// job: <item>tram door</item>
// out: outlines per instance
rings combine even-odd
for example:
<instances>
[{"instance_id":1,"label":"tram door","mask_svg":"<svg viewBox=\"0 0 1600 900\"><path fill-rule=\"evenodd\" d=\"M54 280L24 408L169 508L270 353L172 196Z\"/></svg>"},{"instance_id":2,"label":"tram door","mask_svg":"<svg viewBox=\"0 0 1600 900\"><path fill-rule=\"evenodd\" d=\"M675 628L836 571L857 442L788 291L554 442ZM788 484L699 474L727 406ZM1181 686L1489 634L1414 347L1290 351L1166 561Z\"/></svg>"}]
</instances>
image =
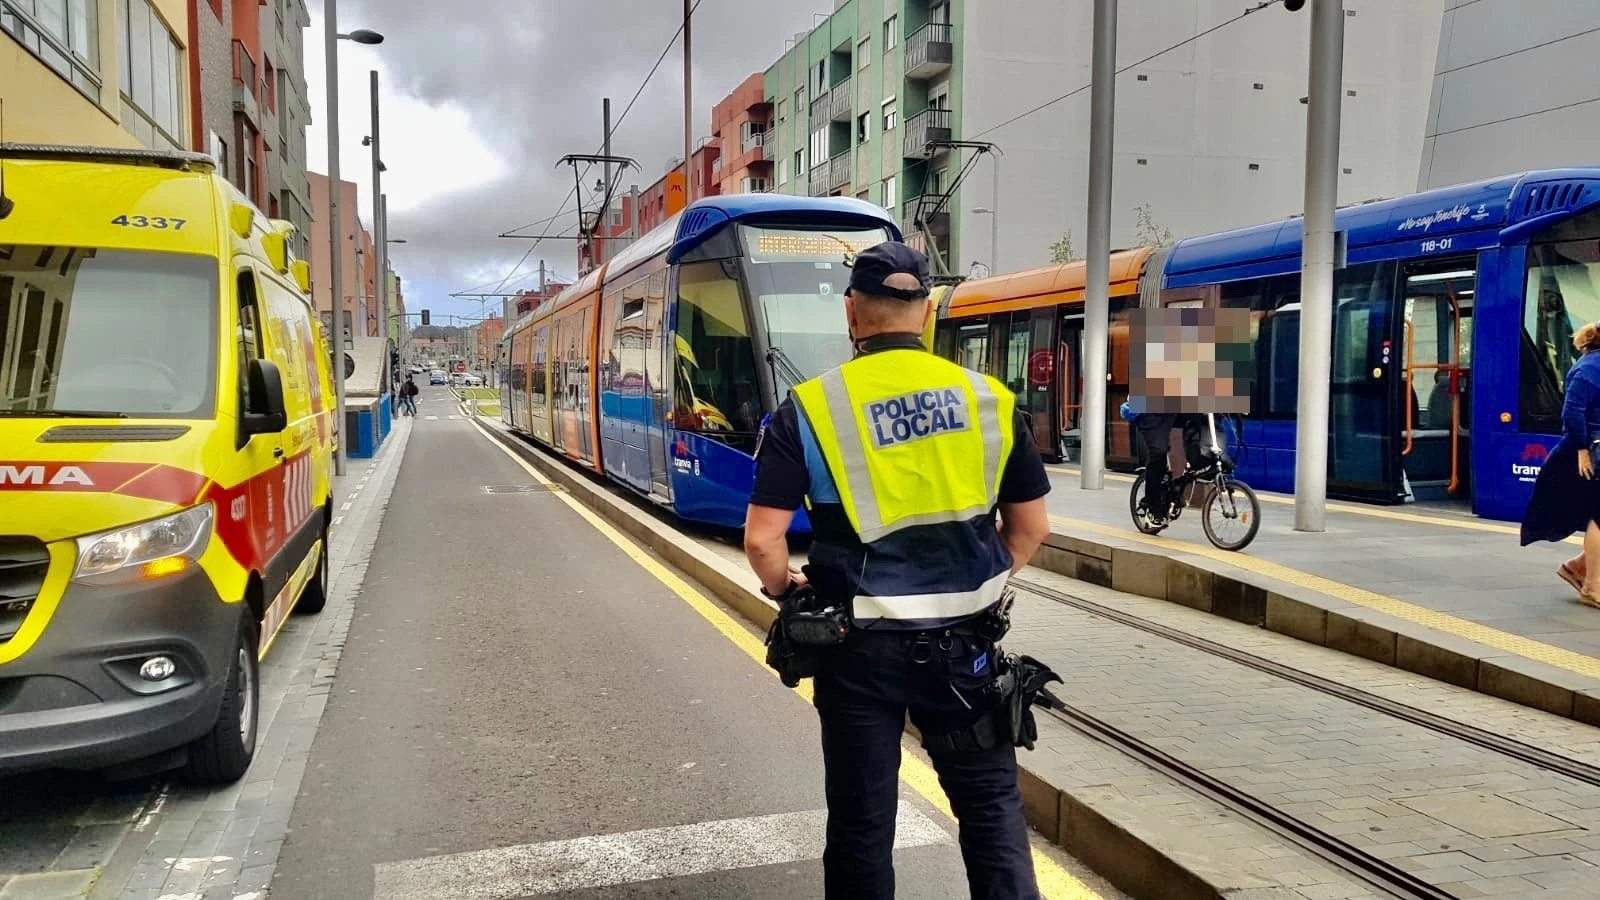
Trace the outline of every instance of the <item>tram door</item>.
<instances>
[{"instance_id":1,"label":"tram door","mask_svg":"<svg viewBox=\"0 0 1600 900\"><path fill-rule=\"evenodd\" d=\"M1330 389L1329 488L1338 495L1394 503L1403 497L1404 479L1400 461L1404 369L1400 319L1394 298L1395 264L1386 262L1350 266L1335 273L1333 340Z\"/></svg>"},{"instance_id":2,"label":"tram door","mask_svg":"<svg viewBox=\"0 0 1600 900\"><path fill-rule=\"evenodd\" d=\"M1068 463L1079 462L1081 454L1082 371L1083 329L1083 313L1065 315L1061 321L1058 348L1057 380L1059 399L1059 431L1064 459Z\"/></svg>"},{"instance_id":3,"label":"tram door","mask_svg":"<svg viewBox=\"0 0 1600 900\"><path fill-rule=\"evenodd\" d=\"M1401 463L1412 495L1417 500L1467 499L1470 495L1471 450L1470 387L1472 322L1475 294L1475 259L1469 257L1405 264L1400 272L1404 319L1405 409L1401 432Z\"/></svg>"}]
</instances>

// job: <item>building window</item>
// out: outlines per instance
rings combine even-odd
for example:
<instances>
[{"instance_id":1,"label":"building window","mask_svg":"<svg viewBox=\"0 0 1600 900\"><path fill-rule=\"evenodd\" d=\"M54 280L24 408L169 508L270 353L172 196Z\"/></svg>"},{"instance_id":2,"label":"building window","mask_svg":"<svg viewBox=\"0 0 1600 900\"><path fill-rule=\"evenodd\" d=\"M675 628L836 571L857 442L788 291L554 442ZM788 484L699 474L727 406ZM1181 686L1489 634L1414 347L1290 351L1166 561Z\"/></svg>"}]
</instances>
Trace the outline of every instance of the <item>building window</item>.
<instances>
[{"instance_id":1,"label":"building window","mask_svg":"<svg viewBox=\"0 0 1600 900\"><path fill-rule=\"evenodd\" d=\"M0 30L7 32L58 74L92 99L98 99L100 58L99 53L98 5L96 0L0 0Z\"/></svg>"},{"instance_id":2,"label":"building window","mask_svg":"<svg viewBox=\"0 0 1600 900\"><path fill-rule=\"evenodd\" d=\"M805 151L803 148L794 151L793 158L793 166L796 178L800 178L805 172L804 157Z\"/></svg>"},{"instance_id":3,"label":"building window","mask_svg":"<svg viewBox=\"0 0 1600 900\"><path fill-rule=\"evenodd\" d=\"M883 206L888 209L894 209L898 202L897 183L897 178L894 176L890 176L884 179L882 186L882 190Z\"/></svg>"},{"instance_id":4,"label":"building window","mask_svg":"<svg viewBox=\"0 0 1600 900\"><path fill-rule=\"evenodd\" d=\"M787 98L780 98L776 103L777 120L780 125L785 122L787 118Z\"/></svg>"},{"instance_id":5,"label":"building window","mask_svg":"<svg viewBox=\"0 0 1600 900\"><path fill-rule=\"evenodd\" d=\"M884 46L885 52L893 49L897 46L898 36L898 19L897 15L892 15L884 21Z\"/></svg>"},{"instance_id":6,"label":"building window","mask_svg":"<svg viewBox=\"0 0 1600 900\"><path fill-rule=\"evenodd\" d=\"M894 130L897 126L898 121L896 99L891 97L883 102L882 106L883 124L883 131L888 132Z\"/></svg>"},{"instance_id":7,"label":"building window","mask_svg":"<svg viewBox=\"0 0 1600 900\"><path fill-rule=\"evenodd\" d=\"M828 86L826 78L826 60L822 60L817 63L813 71L813 77L812 96L819 97L828 90Z\"/></svg>"},{"instance_id":8,"label":"building window","mask_svg":"<svg viewBox=\"0 0 1600 900\"><path fill-rule=\"evenodd\" d=\"M121 0L122 20L124 126L147 145L165 144L174 148L185 146L174 136L183 133L181 92L182 72L186 58L178 42L147 0Z\"/></svg>"},{"instance_id":9,"label":"building window","mask_svg":"<svg viewBox=\"0 0 1600 900\"><path fill-rule=\"evenodd\" d=\"M781 186L787 184L788 178L788 159L779 159L777 165L777 184Z\"/></svg>"},{"instance_id":10,"label":"building window","mask_svg":"<svg viewBox=\"0 0 1600 900\"><path fill-rule=\"evenodd\" d=\"M275 75L275 69L268 59L267 61L263 53L263 69L262 98L268 111L276 112L277 79Z\"/></svg>"},{"instance_id":11,"label":"building window","mask_svg":"<svg viewBox=\"0 0 1600 900\"><path fill-rule=\"evenodd\" d=\"M824 129L812 132L810 142L810 159L813 167L818 167L826 163L828 159L828 129Z\"/></svg>"},{"instance_id":12,"label":"building window","mask_svg":"<svg viewBox=\"0 0 1600 900\"><path fill-rule=\"evenodd\" d=\"M797 117L804 119L806 112L806 87L803 85L796 88L794 96L794 109Z\"/></svg>"},{"instance_id":13,"label":"building window","mask_svg":"<svg viewBox=\"0 0 1600 900\"><path fill-rule=\"evenodd\" d=\"M857 139L858 143L864 143L871 139L870 131L871 117L870 113L863 113L858 117L857 126Z\"/></svg>"},{"instance_id":14,"label":"building window","mask_svg":"<svg viewBox=\"0 0 1600 900\"><path fill-rule=\"evenodd\" d=\"M857 64L859 70L865 70L870 65L870 37L861 39L858 45L857 50Z\"/></svg>"}]
</instances>

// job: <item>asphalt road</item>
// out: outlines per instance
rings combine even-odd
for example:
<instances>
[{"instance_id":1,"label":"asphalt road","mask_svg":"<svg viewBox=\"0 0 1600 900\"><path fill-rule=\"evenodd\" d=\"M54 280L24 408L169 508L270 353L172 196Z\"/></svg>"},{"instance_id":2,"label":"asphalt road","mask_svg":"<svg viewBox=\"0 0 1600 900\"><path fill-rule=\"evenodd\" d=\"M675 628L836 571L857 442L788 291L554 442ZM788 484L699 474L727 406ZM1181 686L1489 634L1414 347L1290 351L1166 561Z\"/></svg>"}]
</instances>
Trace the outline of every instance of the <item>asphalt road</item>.
<instances>
[{"instance_id":1,"label":"asphalt road","mask_svg":"<svg viewBox=\"0 0 1600 900\"><path fill-rule=\"evenodd\" d=\"M273 900L371 897L380 879L384 897L820 897L822 776L814 711L549 491L489 494L485 486L529 485L534 479L439 399L441 390L425 388L418 422L369 568L326 712L318 731L271 891ZM952 823L905 788L897 859L901 897L965 897L966 889Z\"/></svg>"}]
</instances>

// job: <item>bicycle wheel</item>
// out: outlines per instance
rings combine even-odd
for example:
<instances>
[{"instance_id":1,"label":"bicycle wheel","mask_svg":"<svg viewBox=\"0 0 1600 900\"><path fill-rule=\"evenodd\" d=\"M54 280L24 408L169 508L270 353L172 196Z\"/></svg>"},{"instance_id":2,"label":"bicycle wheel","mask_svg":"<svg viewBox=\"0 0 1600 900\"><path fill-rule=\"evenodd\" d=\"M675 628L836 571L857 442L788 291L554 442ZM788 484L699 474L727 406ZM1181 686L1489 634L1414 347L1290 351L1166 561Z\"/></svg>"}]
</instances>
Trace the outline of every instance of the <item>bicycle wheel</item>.
<instances>
[{"instance_id":1,"label":"bicycle wheel","mask_svg":"<svg viewBox=\"0 0 1600 900\"><path fill-rule=\"evenodd\" d=\"M1153 535L1158 534L1164 529L1164 525L1158 526L1151 521L1148 510L1143 501L1144 493L1145 476L1142 472L1136 478L1133 484L1129 500L1131 516L1136 527L1142 533Z\"/></svg>"},{"instance_id":2,"label":"bicycle wheel","mask_svg":"<svg viewBox=\"0 0 1600 900\"><path fill-rule=\"evenodd\" d=\"M1219 479L1205 501L1202 511L1202 526L1209 540L1220 549L1239 552L1251 543L1259 530L1260 520L1260 505L1252 489L1244 483L1231 478L1224 477Z\"/></svg>"}]
</instances>

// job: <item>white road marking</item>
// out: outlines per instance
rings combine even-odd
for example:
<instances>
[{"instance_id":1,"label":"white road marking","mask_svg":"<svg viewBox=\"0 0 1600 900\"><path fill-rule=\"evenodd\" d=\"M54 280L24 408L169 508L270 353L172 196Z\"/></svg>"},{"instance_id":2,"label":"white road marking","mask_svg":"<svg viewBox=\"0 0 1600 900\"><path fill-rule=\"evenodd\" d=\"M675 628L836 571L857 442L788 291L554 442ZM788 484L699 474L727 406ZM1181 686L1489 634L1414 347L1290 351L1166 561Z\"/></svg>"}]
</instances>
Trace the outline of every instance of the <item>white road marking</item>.
<instances>
[{"instance_id":1,"label":"white road marking","mask_svg":"<svg viewBox=\"0 0 1600 900\"><path fill-rule=\"evenodd\" d=\"M337 516L332 520L332 525L339 526L343 521L344 517L342 516Z\"/></svg>"},{"instance_id":2,"label":"white road marking","mask_svg":"<svg viewBox=\"0 0 1600 900\"><path fill-rule=\"evenodd\" d=\"M439 417L435 415L429 415L424 418L430 421L436 421Z\"/></svg>"},{"instance_id":3,"label":"white road marking","mask_svg":"<svg viewBox=\"0 0 1600 900\"><path fill-rule=\"evenodd\" d=\"M822 857L827 812L819 810L708 822L461 853L375 865L375 900L430 900L444 896L459 900L498 900L635 883L816 859ZM899 803L895 847L899 849L950 843L952 837L908 802Z\"/></svg>"},{"instance_id":4,"label":"white road marking","mask_svg":"<svg viewBox=\"0 0 1600 900\"><path fill-rule=\"evenodd\" d=\"M351 508L353 504L352 502L345 502L340 509L341 512L348 512Z\"/></svg>"}]
</instances>

